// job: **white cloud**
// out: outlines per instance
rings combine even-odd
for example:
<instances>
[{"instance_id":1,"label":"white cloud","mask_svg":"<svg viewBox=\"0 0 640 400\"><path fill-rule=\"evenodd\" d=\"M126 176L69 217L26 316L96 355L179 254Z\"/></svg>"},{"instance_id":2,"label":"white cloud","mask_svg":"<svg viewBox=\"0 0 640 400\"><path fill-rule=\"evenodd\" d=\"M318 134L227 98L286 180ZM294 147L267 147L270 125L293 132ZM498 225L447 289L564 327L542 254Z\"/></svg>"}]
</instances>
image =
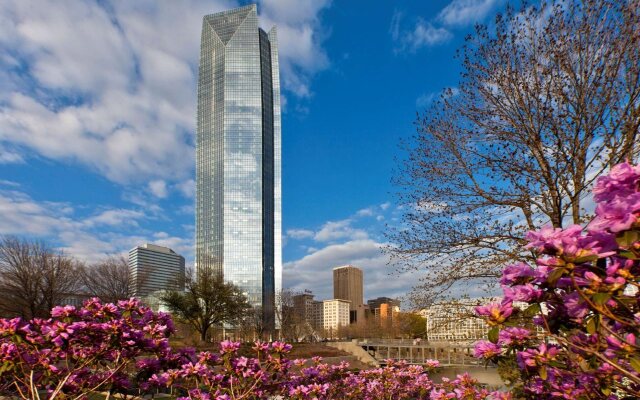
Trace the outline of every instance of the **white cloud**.
<instances>
[{"instance_id":1,"label":"white cloud","mask_svg":"<svg viewBox=\"0 0 640 400\"><path fill-rule=\"evenodd\" d=\"M12 187L19 187L21 186L20 183L8 180L0 179L0 185L2 185Z\"/></svg>"},{"instance_id":2,"label":"white cloud","mask_svg":"<svg viewBox=\"0 0 640 400\"><path fill-rule=\"evenodd\" d=\"M24 234L33 235L43 235L50 234L56 231L67 229L72 230L78 228L80 224L72 221L62 213L56 211L67 206L66 204L56 203L50 203L46 204L38 203L22 192L9 190L10 191L0 191L0 234L11 235L20 235Z\"/></svg>"},{"instance_id":3,"label":"white cloud","mask_svg":"<svg viewBox=\"0 0 640 400\"><path fill-rule=\"evenodd\" d=\"M414 51L425 46L432 46L445 43L452 38L452 34L447 30L445 28L433 26L430 22L419 20L412 31L407 33L407 35L403 38L410 50Z\"/></svg>"},{"instance_id":4,"label":"white cloud","mask_svg":"<svg viewBox=\"0 0 640 400\"><path fill-rule=\"evenodd\" d=\"M421 109L425 108L429 106L436 100L439 93L437 92L429 92L431 93L426 93L419 96L416 100L416 108Z\"/></svg>"},{"instance_id":5,"label":"white cloud","mask_svg":"<svg viewBox=\"0 0 640 400\"><path fill-rule=\"evenodd\" d=\"M503 1L500 0L454 0L438 14L438 20L447 25L452 26L462 26L471 24L483 20L492 9L497 5Z\"/></svg>"},{"instance_id":6,"label":"white cloud","mask_svg":"<svg viewBox=\"0 0 640 400\"><path fill-rule=\"evenodd\" d=\"M373 207L369 207L357 211L356 214L356 216L361 217L371 217L375 215L374 209Z\"/></svg>"},{"instance_id":7,"label":"white cloud","mask_svg":"<svg viewBox=\"0 0 640 400\"><path fill-rule=\"evenodd\" d=\"M127 1L20 0L0 3L0 146L0 163L19 162L31 152L56 160L79 162L115 182L126 184L162 179L172 182L186 182L193 173L196 85L202 16L239 5L233 0ZM321 46L323 40L319 15L329 5L328 1L265 1L260 4L263 22L279 24L281 67L284 86L300 96L308 96L311 76L328 65L328 58Z\"/></svg>"},{"instance_id":8,"label":"white cloud","mask_svg":"<svg viewBox=\"0 0 640 400\"><path fill-rule=\"evenodd\" d=\"M291 238L297 240L303 239L310 238L314 236L314 232L312 230L300 229L289 229L286 231L286 235Z\"/></svg>"},{"instance_id":9,"label":"white cloud","mask_svg":"<svg viewBox=\"0 0 640 400\"><path fill-rule=\"evenodd\" d=\"M182 182L176 185L178 189L185 197L190 198L194 198L195 194L195 182L192 178Z\"/></svg>"},{"instance_id":10,"label":"white cloud","mask_svg":"<svg viewBox=\"0 0 640 400\"><path fill-rule=\"evenodd\" d=\"M144 213L135 210L121 209L113 209L111 210L106 210L96 215L86 219L83 223L88 227L92 227L101 225L110 226L137 225L136 220L145 217Z\"/></svg>"},{"instance_id":11,"label":"white cloud","mask_svg":"<svg viewBox=\"0 0 640 400\"><path fill-rule=\"evenodd\" d=\"M456 97L459 93L459 89L454 87L455 88L448 88L442 91L438 92L432 92L423 94L416 99L416 108L421 109L427 108L437 100L444 98Z\"/></svg>"},{"instance_id":12,"label":"white cloud","mask_svg":"<svg viewBox=\"0 0 640 400\"><path fill-rule=\"evenodd\" d=\"M145 220L146 216L141 211L121 209L107 209L93 216L85 218L74 215L75 210L66 203L39 201L33 199L25 193L13 190L0 191L0 235L13 235L26 236L46 242L83 261L93 262L109 254L124 254L133 247L148 242L170 247L189 260L193 260L193 230L187 231L184 237L167 234L156 234L155 231L140 228L137 223ZM137 225L136 234L132 235L129 231L131 224ZM104 231L104 226L110 226L110 231Z\"/></svg>"},{"instance_id":13,"label":"white cloud","mask_svg":"<svg viewBox=\"0 0 640 400\"><path fill-rule=\"evenodd\" d=\"M361 229L358 229L351 226L352 220L350 219L343 220L326 222L316 234L313 239L319 242L330 242L343 239L353 240L358 239L364 239L368 238L367 232Z\"/></svg>"},{"instance_id":14,"label":"white cloud","mask_svg":"<svg viewBox=\"0 0 640 400\"><path fill-rule=\"evenodd\" d=\"M165 181L163 180L152 180L154 181L150 181L148 185L150 190L153 195L159 198L166 198L168 194L167 186Z\"/></svg>"},{"instance_id":15,"label":"white cloud","mask_svg":"<svg viewBox=\"0 0 640 400\"><path fill-rule=\"evenodd\" d=\"M24 158L17 152L8 149L1 145L0 146L0 164L5 164L24 163Z\"/></svg>"},{"instance_id":16,"label":"white cloud","mask_svg":"<svg viewBox=\"0 0 640 400\"><path fill-rule=\"evenodd\" d=\"M320 13L331 5L331 0L261 0L259 6L261 25L268 31L272 26L277 24L279 57L283 86L302 98L311 95L310 79L316 73L328 67L329 63L328 57L322 46L322 42L326 35L326 30L320 23Z\"/></svg>"},{"instance_id":17,"label":"white cloud","mask_svg":"<svg viewBox=\"0 0 640 400\"><path fill-rule=\"evenodd\" d=\"M401 12L396 11L392 18L390 32L392 38L396 43L395 52L414 52L423 47L429 47L439 45L447 42L454 36L446 28L435 26L432 23L419 18L413 27L407 31L401 28L403 15Z\"/></svg>"}]
</instances>

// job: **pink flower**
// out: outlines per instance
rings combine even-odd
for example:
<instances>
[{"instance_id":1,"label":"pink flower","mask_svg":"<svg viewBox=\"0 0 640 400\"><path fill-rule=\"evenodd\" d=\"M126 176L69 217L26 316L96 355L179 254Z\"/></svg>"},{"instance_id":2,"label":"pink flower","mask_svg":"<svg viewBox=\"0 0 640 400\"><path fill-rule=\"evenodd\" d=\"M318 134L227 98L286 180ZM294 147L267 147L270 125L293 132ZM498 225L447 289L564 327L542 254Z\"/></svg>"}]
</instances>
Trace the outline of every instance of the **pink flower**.
<instances>
[{"instance_id":1,"label":"pink flower","mask_svg":"<svg viewBox=\"0 0 640 400\"><path fill-rule=\"evenodd\" d=\"M513 301L517 301L528 302L537 301L542 295L542 290L535 287L529 283L529 284L513 286L514 287L505 287L503 288L505 300Z\"/></svg>"},{"instance_id":2,"label":"pink flower","mask_svg":"<svg viewBox=\"0 0 640 400\"><path fill-rule=\"evenodd\" d=\"M617 197L605 203L600 203L595 210L596 216L591 222L588 227L590 231L607 231L615 233L629 229L638 219L638 212L640 212L640 193L635 193L631 195L623 197Z\"/></svg>"},{"instance_id":3,"label":"pink flower","mask_svg":"<svg viewBox=\"0 0 640 400\"><path fill-rule=\"evenodd\" d=\"M234 342L229 340L225 340L220 343L220 353L225 354L234 353L240 348L241 344L240 342Z\"/></svg>"},{"instance_id":4,"label":"pink flower","mask_svg":"<svg viewBox=\"0 0 640 400\"><path fill-rule=\"evenodd\" d=\"M631 353L635 352L636 346L636 338L633 333L629 333L624 337L624 341L622 341L615 336L614 335L610 335L606 337L606 341L613 350L626 352Z\"/></svg>"},{"instance_id":5,"label":"pink flower","mask_svg":"<svg viewBox=\"0 0 640 400\"><path fill-rule=\"evenodd\" d=\"M544 365L555 358L560 351L558 347L554 345L548 345L545 343L541 343L537 349L529 349L517 353L516 359L520 367L524 369Z\"/></svg>"},{"instance_id":6,"label":"pink flower","mask_svg":"<svg viewBox=\"0 0 640 400\"><path fill-rule=\"evenodd\" d=\"M626 197L636 192L640 175L640 167L635 167L626 162L612 167L608 175L599 177L593 190L594 198L597 202L604 202L609 201L616 197Z\"/></svg>"},{"instance_id":7,"label":"pink flower","mask_svg":"<svg viewBox=\"0 0 640 400\"><path fill-rule=\"evenodd\" d=\"M272 343L271 342L271 346L272 350L278 353L285 353L290 351L292 347L292 346L283 342L276 341Z\"/></svg>"},{"instance_id":8,"label":"pink flower","mask_svg":"<svg viewBox=\"0 0 640 400\"><path fill-rule=\"evenodd\" d=\"M498 345L485 340L477 342L474 348L474 356L477 358L490 359L496 356L501 354L502 348Z\"/></svg>"},{"instance_id":9,"label":"pink flower","mask_svg":"<svg viewBox=\"0 0 640 400\"><path fill-rule=\"evenodd\" d=\"M479 306L475 307L475 311L478 316L484 316L488 317L487 323L490 325L499 325L503 323L513 312L512 301L504 301L501 303L491 303L487 305L483 306Z\"/></svg>"},{"instance_id":10,"label":"pink flower","mask_svg":"<svg viewBox=\"0 0 640 400\"><path fill-rule=\"evenodd\" d=\"M507 327L499 332L498 344L505 346L523 345L527 340L531 338L531 333L528 329L517 327Z\"/></svg>"},{"instance_id":11,"label":"pink flower","mask_svg":"<svg viewBox=\"0 0 640 400\"><path fill-rule=\"evenodd\" d=\"M67 306L58 306L54 307L51 311L51 316L55 318L64 317L68 317L74 314L75 314L76 309L75 307L70 305L65 305Z\"/></svg>"},{"instance_id":12,"label":"pink flower","mask_svg":"<svg viewBox=\"0 0 640 400\"><path fill-rule=\"evenodd\" d=\"M582 234L583 228L579 225L573 225L564 230L547 225L538 231L531 231L527 233L526 238L531 242L525 247L532 248L539 252L556 256L560 256L573 262L573 260L591 256L600 257L608 256L614 254L617 247L614 236L607 233L591 231L584 235Z\"/></svg>"},{"instance_id":13,"label":"pink flower","mask_svg":"<svg viewBox=\"0 0 640 400\"><path fill-rule=\"evenodd\" d=\"M503 285L509 285L520 282L526 281L535 276L535 271L528 265L524 263L520 262L515 264L509 265L503 270L502 277L499 282Z\"/></svg>"},{"instance_id":14,"label":"pink flower","mask_svg":"<svg viewBox=\"0 0 640 400\"><path fill-rule=\"evenodd\" d=\"M578 292L572 292L562 298L565 309L568 316L572 318L580 321L586 316L589 311L588 307L581 297Z\"/></svg>"}]
</instances>

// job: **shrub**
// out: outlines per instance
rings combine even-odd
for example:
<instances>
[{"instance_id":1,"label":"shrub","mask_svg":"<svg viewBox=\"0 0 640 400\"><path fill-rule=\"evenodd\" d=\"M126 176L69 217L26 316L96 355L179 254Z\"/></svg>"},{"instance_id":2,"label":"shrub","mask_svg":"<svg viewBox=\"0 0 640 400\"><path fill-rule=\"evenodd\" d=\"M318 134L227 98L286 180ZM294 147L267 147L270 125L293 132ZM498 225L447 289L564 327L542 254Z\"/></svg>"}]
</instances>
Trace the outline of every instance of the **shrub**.
<instances>
[{"instance_id":1,"label":"shrub","mask_svg":"<svg viewBox=\"0 0 640 400\"><path fill-rule=\"evenodd\" d=\"M577 224L562 230L548 226L527 235L528 245L539 257L534 267L521 263L506 267L501 278L504 294L502 302L476 308L477 315L484 316L491 327L487 340L476 343L476 356L505 365L516 362L520 370L520 387L524 396L546 399L640 398L640 349L639 345L640 301L638 289L640 282L640 167L624 163L613 167L608 175L599 178L593 190L596 203L595 216L585 229ZM519 327L523 318L533 318L536 328L530 329ZM516 308L513 302L524 302L528 307Z\"/></svg>"},{"instance_id":2,"label":"shrub","mask_svg":"<svg viewBox=\"0 0 640 400\"><path fill-rule=\"evenodd\" d=\"M307 367L308 360L289 360L285 357L292 346L281 342L256 342L253 347L253 357L238 355L240 343L228 341L221 342L219 352L171 351L167 339L174 330L169 315L153 312L134 299L113 304L103 304L92 298L80 309L70 306L53 308L50 319L34 319L28 322L20 319L0 320L0 394L28 399L83 398L94 392L124 393L141 395L168 392L180 398L201 399L260 399L281 396L288 399L415 399L419 398L442 399L470 399L509 398L506 394L490 393L467 375L437 383L431 382L427 372L438 363L433 361L424 367L390 362L385 367L362 371L349 371L347 363L332 366L322 363L318 357Z\"/></svg>"}]
</instances>

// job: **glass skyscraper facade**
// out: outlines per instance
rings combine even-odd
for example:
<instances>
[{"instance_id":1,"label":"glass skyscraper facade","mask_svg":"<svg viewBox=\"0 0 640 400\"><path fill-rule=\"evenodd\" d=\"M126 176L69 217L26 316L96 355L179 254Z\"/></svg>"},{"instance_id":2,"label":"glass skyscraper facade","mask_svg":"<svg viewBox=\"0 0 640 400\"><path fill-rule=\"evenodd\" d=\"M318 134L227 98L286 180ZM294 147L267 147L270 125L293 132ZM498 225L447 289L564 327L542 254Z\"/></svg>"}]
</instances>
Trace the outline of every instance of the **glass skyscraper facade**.
<instances>
[{"instance_id":1,"label":"glass skyscraper facade","mask_svg":"<svg viewBox=\"0 0 640 400\"><path fill-rule=\"evenodd\" d=\"M262 307L265 326L272 329L275 324L275 294L281 287L282 266L281 241L281 138L280 89L276 27L267 32L259 28L256 5L250 5L232 10L205 16L203 22L199 71L196 152L196 263L198 271L208 270L219 274L242 289L253 305Z\"/></svg>"}]
</instances>

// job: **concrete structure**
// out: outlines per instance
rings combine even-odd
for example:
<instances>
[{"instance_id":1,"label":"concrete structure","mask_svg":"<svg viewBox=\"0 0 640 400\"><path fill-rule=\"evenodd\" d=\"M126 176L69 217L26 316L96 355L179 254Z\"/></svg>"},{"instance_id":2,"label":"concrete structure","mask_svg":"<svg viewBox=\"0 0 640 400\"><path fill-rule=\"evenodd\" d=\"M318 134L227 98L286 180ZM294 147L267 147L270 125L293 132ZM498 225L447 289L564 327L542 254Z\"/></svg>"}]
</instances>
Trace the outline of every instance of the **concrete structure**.
<instances>
[{"instance_id":1,"label":"concrete structure","mask_svg":"<svg viewBox=\"0 0 640 400\"><path fill-rule=\"evenodd\" d=\"M350 322L352 323L357 321L357 312L358 306L364 304L363 287L363 271L355 266L348 265L344 266L333 268L333 277L334 299L340 299L350 301Z\"/></svg>"},{"instance_id":2,"label":"concrete structure","mask_svg":"<svg viewBox=\"0 0 640 400\"><path fill-rule=\"evenodd\" d=\"M281 245L281 131L279 71L276 28L272 28L268 33L259 28L256 5L249 5L232 10L205 16L203 20L199 71L196 152L196 262L198 271L212 271L240 287L253 305L262 307L264 324L267 330L275 329L275 293L281 289L282 264Z\"/></svg>"},{"instance_id":3,"label":"concrete structure","mask_svg":"<svg viewBox=\"0 0 640 400\"><path fill-rule=\"evenodd\" d=\"M147 243L129 250L129 266L134 283L136 296L143 298L151 295L155 292L174 288L181 289L181 287L175 285L181 284L185 273L185 259L170 248Z\"/></svg>"},{"instance_id":4,"label":"concrete structure","mask_svg":"<svg viewBox=\"0 0 640 400\"><path fill-rule=\"evenodd\" d=\"M322 323L327 337L333 338L337 332L338 329L343 326L348 326L350 322L349 313L350 315L350 303L351 302L339 299L323 300L323 316Z\"/></svg>"}]
</instances>

